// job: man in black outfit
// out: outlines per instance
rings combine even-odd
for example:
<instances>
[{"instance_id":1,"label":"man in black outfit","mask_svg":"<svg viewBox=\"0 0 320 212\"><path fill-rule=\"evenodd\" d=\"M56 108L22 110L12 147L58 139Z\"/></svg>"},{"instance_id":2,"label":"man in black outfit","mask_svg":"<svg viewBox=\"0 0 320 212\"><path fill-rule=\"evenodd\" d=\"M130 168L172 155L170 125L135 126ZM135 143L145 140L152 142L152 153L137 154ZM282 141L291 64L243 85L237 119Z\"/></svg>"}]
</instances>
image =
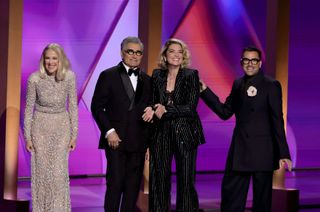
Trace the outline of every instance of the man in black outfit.
<instances>
[{"instance_id":1,"label":"man in black outfit","mask_svg":"<svg viewBox=\"0 0 320 212\"><path fill-rule=\"evenodd\" d=\"M246 47L242 53L241 64L245 75L234 81L230 95L226 99L225 103L221 103L218 97L203 83L201 87L202 92L201 97L208 106L223 120L229 119L234 113L236 117L236 124L233 133L231 145L228 154L225 171L222 183L222 193L221 212L240 212L245 210L247 194L251 177L253 181L253 212L269 212L271 209L272 181L273 171L283 166L287 165L290 172L292 166L288 146L286 141L282 108L282 95L281 86L278 81L264 75L260 68L262 64L261 57L261 51L254 47Z\"/></svg>"},{"instance_id":2,"label":"man in black outfit","mask_svg":"<svg viewBox=\"0 0 320 212\"><path fill-rule=\"evenodd\" d=\"M150 77L145 73L139 69L139 67L143 54L143 45L139 38L135 37L126 37L121 44L121 53L122 61L117 65L106 70L101 73L97 82L92 100L91 109L94 118L101 132L99 145L99 149L105 149L107 161L107 188L104 205L105 211L112 212L118 212L121 200L120 212L134 212L139 192L141 182L148 139L148 123L143 121L142 116L146 107L150 104L151 92L151 84Z\"/></svg>"}]
</instances>

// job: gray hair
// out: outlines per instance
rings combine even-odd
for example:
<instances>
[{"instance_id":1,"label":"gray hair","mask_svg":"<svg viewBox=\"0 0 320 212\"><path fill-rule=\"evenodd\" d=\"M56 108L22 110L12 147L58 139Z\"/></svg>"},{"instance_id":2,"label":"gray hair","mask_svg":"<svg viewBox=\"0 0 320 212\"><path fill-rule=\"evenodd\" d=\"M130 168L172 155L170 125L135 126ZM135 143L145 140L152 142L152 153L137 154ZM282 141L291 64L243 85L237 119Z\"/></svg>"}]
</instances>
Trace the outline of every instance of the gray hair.
<instances>
[{"instance_id":1,"label":"gray hair","mask_svg":"<svg viewBox=\"0 0 320 212\"><path fill-rule=\"evenodd\" d=\"M138 37L128 36L130 37L126 37L121 43L121 51L125 50L125 49L129 42L130 43L135 43L140 45L142 53L144 49L144 46L140 39Z\"/></svg>"}]
</instances>

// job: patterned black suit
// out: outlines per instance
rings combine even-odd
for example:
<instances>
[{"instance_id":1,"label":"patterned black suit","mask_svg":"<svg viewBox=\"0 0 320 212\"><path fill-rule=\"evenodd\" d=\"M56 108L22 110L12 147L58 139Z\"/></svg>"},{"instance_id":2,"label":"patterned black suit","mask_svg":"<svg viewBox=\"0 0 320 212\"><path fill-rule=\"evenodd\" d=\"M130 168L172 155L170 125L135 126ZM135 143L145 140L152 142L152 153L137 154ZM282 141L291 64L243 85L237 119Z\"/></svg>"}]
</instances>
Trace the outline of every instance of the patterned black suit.
<instances>
[{"instance_id":1,"label":"patterned black suit","mask_svg":"<svg viewBox=\"0 0 320 212\"><path fill-rule=\"evenodd\" d=\"M139 191L144 165L145 153L149 140L149 128L148 124L142 120L142 116L146 107L151 103L151 79L145 72L139 71L136 93L134 90L125 68L121 61L118 65L106 70L101 73L97 82L92 101L91 108L93 116L101 132L99 147L101 149L105 149L107 160L107 189L105 201L105 210L109 212L118 212L121 196L122 194L121 209L122 212L126 211L129 212L134 211L135 206ZM121 140L118 148L114 150L107 145L106 132L114 127Z\"/></svg>"},{"instance_id":2,"label":"patterned black suit","mask_svg":"<svg viewBox=\"0 0 320 212\"><path fill-rule=\"evenodd\" d=\"M236 117L236 124L233 133L232 140L227 159L225 173L222 184L222 201L221 210L224 212L244 211L250 179L252 176L254 193L253 202L253 211L270 211L271 201L272 175L274 169L279 169L279 158L285 158L290 159L289 151L285 135L282 108L282 99L281 86L279 82L269 77L265 76L261 70L257 75L252 77L245 76L234 81L231 93L227 98L225 103L221 103L216 95L208 88L201 93L201 97L204 101L220 118L225 120L230 118L234 113ZM256 93L247 93L251 89L256 89Z\"/></svg>"},{"instance_id":3,"label":"patterned black suit","mask_svg":"<svg viewBox=\"0 0 320 212\"><path fill-rule=\"evenodd\" d=\"M150 181L149 212L165 212L170 210L171 168L171 164L173 157L175 158L177 175L177 211L185 212L192 211L198 211L198 198L194 183L195 183L196 159L198 145L204 143L204 137L200 120L196 110L199 98L199 79L197 70L187 69L180 69L177 75L174 92L170 93L166 92L168 70L155 69L152 77L153 93L153 104L159 103L165 106L167 112L156 122L152 141L150 147Z\"/></svg>"}]
</instances>

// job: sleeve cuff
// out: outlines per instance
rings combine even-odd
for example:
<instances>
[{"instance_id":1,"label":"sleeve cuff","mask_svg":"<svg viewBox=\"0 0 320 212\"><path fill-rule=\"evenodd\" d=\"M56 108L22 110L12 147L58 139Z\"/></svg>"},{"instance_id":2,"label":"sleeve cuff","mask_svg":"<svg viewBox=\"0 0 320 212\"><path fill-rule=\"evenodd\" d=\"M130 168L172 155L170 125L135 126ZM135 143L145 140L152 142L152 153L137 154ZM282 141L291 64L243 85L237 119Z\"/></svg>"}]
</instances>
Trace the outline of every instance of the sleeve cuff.
<instances>
[{"instance_id":1,"label":"sleeve cuff","mask_svg":"<svg viewBox=\"0 0 320 212\"><path fill-rule=\"evenodd\" d=\"M105 135L105 138L107 138L109 134L110 134L116 130L113 128L109 130L108 130Z\"/></svg>"}]
</instances>

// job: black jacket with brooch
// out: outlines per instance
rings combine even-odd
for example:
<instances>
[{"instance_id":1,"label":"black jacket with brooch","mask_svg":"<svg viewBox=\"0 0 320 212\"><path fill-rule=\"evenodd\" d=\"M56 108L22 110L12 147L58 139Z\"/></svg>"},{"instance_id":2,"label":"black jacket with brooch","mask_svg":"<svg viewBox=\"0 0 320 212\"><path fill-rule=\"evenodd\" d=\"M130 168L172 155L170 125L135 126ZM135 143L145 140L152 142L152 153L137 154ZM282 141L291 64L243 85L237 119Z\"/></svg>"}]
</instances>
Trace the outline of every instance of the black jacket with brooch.
<instances>
[{"instance_id":1,"label":"black jacket with brooch","mask_svg":"<svg viewBox=\"0 0 320 212\"><path fill-rule=\"evenodd\" d=\"M286 158L290 159L290 155L285 134L282 107L282 95L281 86L279 82L267 76L260 70L257 75L251 78L244 76L234 81L231 92L224 103L220 102L218 97L208 88L201 93L201 97L206 104L223 120L229 119L234 113L236 117L236 122L230 147L226 167L227 170L242 171L271 171L279 168L279 158Z\"/></svg>"}]
</instances>

